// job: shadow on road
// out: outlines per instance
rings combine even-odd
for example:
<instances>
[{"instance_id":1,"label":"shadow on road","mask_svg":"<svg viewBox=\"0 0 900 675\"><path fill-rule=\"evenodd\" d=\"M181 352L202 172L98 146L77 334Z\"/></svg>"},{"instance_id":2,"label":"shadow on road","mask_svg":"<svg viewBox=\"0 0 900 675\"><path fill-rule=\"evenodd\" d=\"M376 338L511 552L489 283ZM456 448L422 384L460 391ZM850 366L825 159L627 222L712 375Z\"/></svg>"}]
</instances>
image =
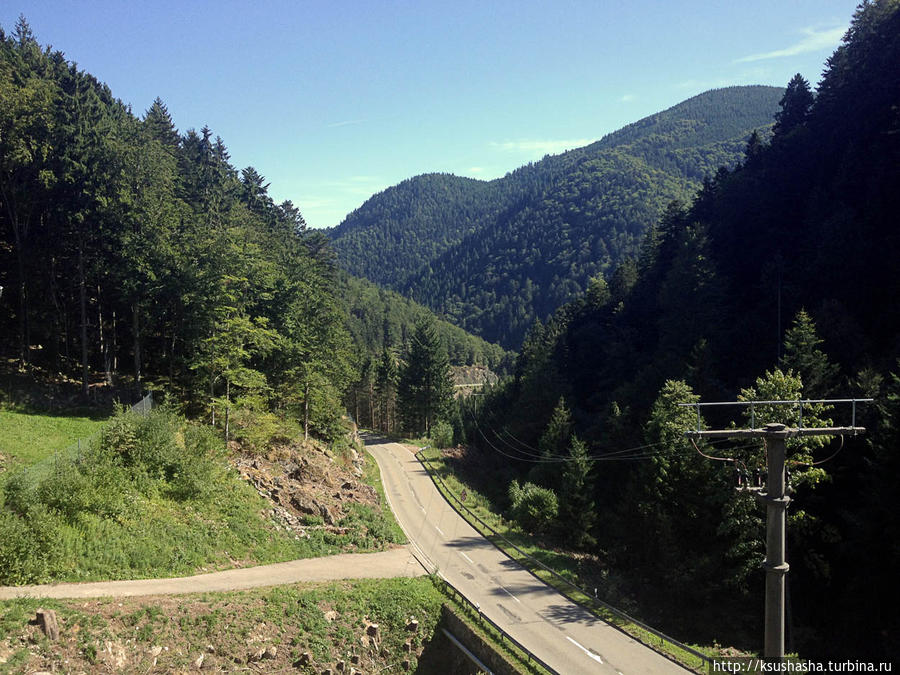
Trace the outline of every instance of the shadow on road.
<instances>
[{"instance_id":1,"label":"shadow on road","mask_svg":"<svg viewBox=\"0 0 900 675\"><path fill-rule=\"evenodd\" d=\"M600 619L579 606L572 604L566 605L559 604L552 605L542 612L543 616L551 621L564 622L577 622L592 626L605 623Z\"/></svg>"},{"instance_id":2,"label":"shadow on road","mask_svg":"<svg viewBox=\"0 0 900 675\"><path fill-rule=\"evenodd\" d=\"M492 543L480 536L469 536L467 537L459 537L447 542L446 545L455 548L467 548L496 550Z\"/></svg>"}]
</instances>

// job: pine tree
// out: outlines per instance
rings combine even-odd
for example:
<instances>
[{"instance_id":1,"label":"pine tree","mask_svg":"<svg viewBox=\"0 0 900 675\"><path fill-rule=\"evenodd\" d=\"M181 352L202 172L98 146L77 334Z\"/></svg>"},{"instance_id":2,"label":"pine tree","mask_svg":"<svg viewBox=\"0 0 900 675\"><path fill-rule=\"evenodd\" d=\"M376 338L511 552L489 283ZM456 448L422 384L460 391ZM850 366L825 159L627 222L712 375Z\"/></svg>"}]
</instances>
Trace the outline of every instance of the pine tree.
<instances>
[{"instance_id":1,"label":"pine tree","mask_svg":"<svg viewBox=\"0 0 900 675\"><path fill-rule=\"evenodd\" d=\"M796 128L805 122L814 101L814 97L808 81L798 73L790 81L780 102L781 110L775 114L776 121L774 129L776 135L782 135Z\"/></svg>"},{"instance_id":2,"label":"pine tree","mask_svg":"<svg viewBox=\"0 0 900 675\"><path fill-rule=\"evenodd\" d=\"M385 346L376 370L375 387L379 424L382 429L388 432L392 430L396 412L397 387L399 376L396 358L390 349Z\"/></svg>"},{"instance_id":3,"label":"pine tree","mask_svg":"<svg viewBox=\"0 0 900 675\"><path fill-rule=\"evenodd\" d=\"M572 417L564 398L560 397L559 401L554 409L545 431L539 441L539 449L544 459L564 457L567 452L569 441L572 434Z\"/></svg>"},{"instance_id":4,"label":"pine tree","mask_svg":"<svg viewBox=\"0 0 900 675\"><path fill-rule=\"evenodd\" d=\"M428 435L433 424L446 415L452 402L453 386L450 377L449 362L446 350L442 343L432 320L424 319L419 321L411 340L408 359L400 374L399 393L402 415L406 429L415 432L423 432Z\"/></svg>"},{"instance_id":5,"label":"pine tree","mask_svg":"<svg viewBox=\"0 0 900 675\"><path fill-rule=\"evenodd\" d=\"M571 415L564 398L560 397L552 413L546 428L539 440L538 445L541 455L542 462L535 465L528 474L531 481L553 489L558 489L560 477L558 460L568 455L573 423Z\"/></svg>"},{"instance_id":6,"label":"pine tree","mask_svg":"<svg viewBox=\"0 0 900 675\"><path fill-rule=\"evenodd\" d=\"M559 490L560 498L560 516L570 542L578 548L587 548L596 544L592 532L596 519L595 503L592 497L591 465L586 444L573 434L570 441L569 459L566 463L562 478L563 489Z\"/></svg>"},{"instance_id":7,"label":"pine tree","mask_svg":"<svg viewBox=\"0 0 900 675\"><path fill-rule=\"evenodd\" d=\"M808 398L826 398L833 389L838 370L838 366L830 362L827 356L819 347L823 341L818 335L813 321L805 310L801 309L797 314L791 327L786 333L784 339L784 355L781 363L784 368L794 370L800 377L803 383L803 394Z\"/></svg>"}]
</instances>

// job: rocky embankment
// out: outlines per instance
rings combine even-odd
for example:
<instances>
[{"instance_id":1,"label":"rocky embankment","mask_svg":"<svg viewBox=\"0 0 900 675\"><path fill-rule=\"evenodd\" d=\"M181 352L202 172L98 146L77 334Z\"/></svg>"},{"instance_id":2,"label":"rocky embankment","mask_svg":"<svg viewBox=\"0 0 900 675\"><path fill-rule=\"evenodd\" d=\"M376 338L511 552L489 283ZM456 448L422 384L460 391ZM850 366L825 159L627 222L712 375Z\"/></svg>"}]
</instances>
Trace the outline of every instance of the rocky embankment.
<instances>
[{"instance_id":1,"label":"rocky embankment","mask_svg":"<svg viewBox=\"0 0 900 675\"><path fill-rule=\"evenodd\" d=\"M311 444L278 448L265 456L239 455L235 463L241 477L250 482L263 497L272 503L271 516L282 525L302 537L308 537L311 529L322 529L337 534L345 534L347 530L338 524L347 515L349 504L356 503L377 506L379 499L374 488L362 481L364 460L355 450L350 449L348 458L337 458L330 450Z\"/></svg>"}]
</instances>

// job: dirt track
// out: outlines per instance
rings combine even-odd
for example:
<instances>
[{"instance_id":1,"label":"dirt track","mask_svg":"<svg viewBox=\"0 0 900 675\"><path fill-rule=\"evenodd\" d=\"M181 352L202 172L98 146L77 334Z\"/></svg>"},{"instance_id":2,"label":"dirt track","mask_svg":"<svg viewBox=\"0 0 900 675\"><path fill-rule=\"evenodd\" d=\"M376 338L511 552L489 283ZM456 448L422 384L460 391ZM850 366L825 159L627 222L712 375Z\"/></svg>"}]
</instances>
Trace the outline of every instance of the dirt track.
<instances>
[{"instance_id":1,"label":"dirt track","mask_svg":"<svg viewBox=\"0 0 900 675\"><path fill-rule=\"evenodd\" d=\"M52 584L48 585L0 587L0 600L24 597L68 598L119 597L241 590L251 588L308 581L324 581L357 578L411 577L425 575L425 570L411 553L408 545L387 551L365 554L342 554L217 572L187 577L100 582Z\"/></svg>"}]
</instances>

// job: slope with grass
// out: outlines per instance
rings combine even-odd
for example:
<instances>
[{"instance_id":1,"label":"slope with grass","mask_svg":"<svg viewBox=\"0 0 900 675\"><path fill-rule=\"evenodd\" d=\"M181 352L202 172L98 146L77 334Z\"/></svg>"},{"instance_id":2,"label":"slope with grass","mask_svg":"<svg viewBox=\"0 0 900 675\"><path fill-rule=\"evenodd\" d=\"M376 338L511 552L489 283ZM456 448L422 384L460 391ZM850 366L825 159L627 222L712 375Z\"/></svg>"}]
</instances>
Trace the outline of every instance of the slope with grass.
<instances>
[{"instance_id":1,"label":"slope with grass","mask_svg":"<svg viewBox=\"0 0 900 675\"><path fill-rule=\"evenodd\" d=\"M71 414L48 415L10 410L0 410L0 456L6 459L8 469L14 466L26 466L37 462L81 439L86 439L99 431L104 422L103 414L78 412Z\"/></svg>"},{"instance_id":2,"label":"slope with grass","mask_svg":"<svg viewBox=\"0 0 900 675\"><path fill-rule=\"evenodd\" d=\"M0 584L168 577L218 569L352 551L381 550L398 540L396 526L391 526L390 515L377 503L350 506L330 528L291 529L270 519L272 503L260 496L232 467L220 438L211 428L187 422L165 407L142 417L132 412L119 412L92 442L84 444L80 451L65 453L10 473L0 489Z\"/></svg>"}]
</instances>

